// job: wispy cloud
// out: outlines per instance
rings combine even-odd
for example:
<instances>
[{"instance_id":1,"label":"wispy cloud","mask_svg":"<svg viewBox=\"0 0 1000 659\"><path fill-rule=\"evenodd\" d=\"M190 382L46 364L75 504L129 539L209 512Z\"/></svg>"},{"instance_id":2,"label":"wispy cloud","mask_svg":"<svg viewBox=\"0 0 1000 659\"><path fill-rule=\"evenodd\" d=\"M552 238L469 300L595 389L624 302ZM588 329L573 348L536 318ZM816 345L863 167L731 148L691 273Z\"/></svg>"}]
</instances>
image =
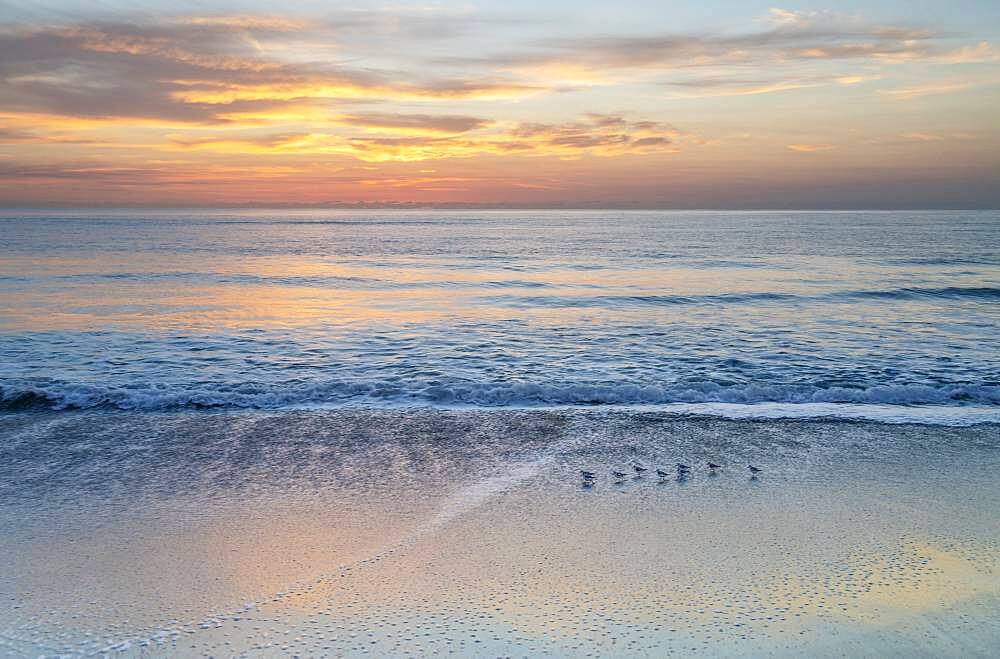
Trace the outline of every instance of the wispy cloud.
<instances>
[{"instance_id":1,"label":"wispy cloud","mask_svg":"<svg viewBox=\"0 0 1000 659\"><path fill-rule=\"evenodd\" d=\"M825 151L833 149L835 145L829 144L821 144L796 143L794 144L787 144L786 149L802 153L811 153Z\"/></svg>"},{"instance_id":2,"label":"wispy cloud","mask_svg":"<svg viewBox=\"0 0 1000 659\"><path fill-rule=\"evenodd\" d=\"M130 118L182 123L225 123L242 112L276 111L291 105L350 101L518 98L542 91L544 87L494 76L431 78L407 72L352 67L338 63L306 63L281 60L272 48L261 48L262 41L287 38L299 23L262 17L196 17L155 25L139 25L106 23L63 27L12 27L0 32L0 110L101 118Z\"/></svg>"},{"instance_id":3,"label":"wispy cloud","mask_svg":"<svg viewBox=\"0 0 1000 659\"><path fill-rule=\"evenodd\" d=\"M713 76L693 78L668 82L667 86L677 89L679 95L690 97L735 96L755 95L831 85L852 85L880 79L878 75L815 75L813 76L793 76L785 78L761 78L757 79L720 76Z\"/></svg>"},{"instance_id":4,"label":"wispy cloud","mask_svg":"<svg viewBox=\"0 0 1000 659\"><path fill-rule=\"evenodd\" d=\"M917 149L932 149L975 172L996 172L996 128L988 122L996 99L1000 53L985 30L973 37L950 30L943 19L930 28L902 21L873 22L860 14L774 9L761 17L731 15L727 25L715 20L699 30L673 31L682 17L664 9L661 20L638 25L634 17L593 23L588 12L560 21L542 18L542 11L499 17L471 7L436 3L314 13L300 7L268 14L124 12L111 3L102 10L18 12L21 19L0 24L0 159L7 168L1 177L16 197L19 181L36 187L36 199L49 199L49 192L100 189L112 195L131 186L137 198L156 185L216 195L215 189L275 183L270 198L281 199L279 181L313 195L322 186L449 191L474 185L509 190L575 190L570 170L600 189L623 190L641 177L655 196L680 172L706 189L721 190L738 178L751 187L768 176L774 191L807 171L833 170L854 158L860 167L879 160L880 171L907 171ZM822 133L802 131L808 125L823 125ZM974 88L983 93L946 97ZM677 118L683 133L665 121Z\"/></svg>"},{"instance_id":5,"label":"wispy cloud","mask_svg":"<svg viewBox=\"0 0 1000 659\"><path fill-rule=\"evenodd\" d=\"M511 70L534 75L541 81L559 72L584 78L608 79L610 72L667 72L702 67L737 66L847 60L885 61L928 57L940 52L942 35L932 30L904 25L869 24L858 18L829 12L804 13L772 9L763 30L734 35L670 34L646 36L593 36L557 39L538 44L535 52L502 54L478 61L498 63Z\"/></svg>"},{"instance_id":6,"label":"wispy cloud","mask_svg":"<svg viewBox=\"0 0 1000 659\"><path fill-rule=\"evenodd\" d=\"M479 119L474 126L464 117L466 130L449 135L375 136L346 136L320 132L206 137L175 136L163 147L185 150L205 150L228 153L338 154L369 162L406 162L467 157L483 154L548 156L562 158L576 158L586 155L606 156L675 151L674 139L679 134L672 126L658 122L629 120L617 115L588 114L575 121L556 124L531 122L491 127L491 122ZM421 123L387 117L382 119L362 119L359 126L394 133L400 123ZM430 126L439 123L432 120L423 123Z\"/></svg>"},{"instance_id":7,"label":"wispy cloud","mask_svg":"<svg viewBox=\"0 0 1000 659\"><path fill-rule=\"evenodd\" d=\"M975 86L976 82L968 80L947 80L943 81L933 81L890 89L879 90L879 94L885 97L898 100L905 100L933 95L945 94L965 90Z\"/></svg>"},{"instance_id":8,"label":"wispy cloud","mask_svg":"<svg viewBox=\"0 0 1000 659\"><path fill-rule=\"evenodd\" d=\"M951 64L974 64L1000 61L1000 48L988 42L983 41L973 45L967 46L944 52L936 57L936 61Z\"/></svg>"},{"instance_id":9,"label":"wispy cloud","mask_svg":"<svg viewBox=\"0 0 1000 659\"><path fill-rule=\"evenodd\" d=\"M0 127L0 144L99 144L101 141L73 135L68 135L51 132L38 132L11 127Z\"/></svg>"},{"instance_id":10,"label":"wispy cloud","mask_svg":"<svg viewBox=\"0 0 1000 659\"><path fill-rule=\"evenodd\" d=\"M923 142L935 142L944 141L946 137L936 134L917 132L912 132L902 135L903 138L910 141Z\"/></svg>"},{"instance_id":11,"label":"wispy cloud","mask_svg":"<svg viewBox=\"0 0 1000 659\"><path fill-rule=\"evenodd\" d=\"M425 135L454 135L486 127L492 124L492 120L478 117L454 115L403 114L366 112L342 115L332 119L333 123L362 128L377 132L383 132Z\"/></svg>"}]
</instances>

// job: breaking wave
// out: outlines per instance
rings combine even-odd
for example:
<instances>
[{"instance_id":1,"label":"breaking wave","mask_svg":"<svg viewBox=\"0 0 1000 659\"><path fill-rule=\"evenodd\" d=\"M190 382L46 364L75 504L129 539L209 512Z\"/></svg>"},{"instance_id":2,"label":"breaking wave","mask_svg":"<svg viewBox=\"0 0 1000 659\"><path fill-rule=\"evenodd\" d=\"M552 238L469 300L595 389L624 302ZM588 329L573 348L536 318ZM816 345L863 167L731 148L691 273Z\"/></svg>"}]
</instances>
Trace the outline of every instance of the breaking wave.
<instances>
[{"instance_id":1,"label":"breaking wave","mask_svg":"<svg viewBox=\"0 0 1000 659\"><path fill-rule=\"evenodd\" d=\"M0 409L8 411L90 409L96 408L147 411L188 409L276 409L305 406L399 405L499 407L704 404L747 405L802 405L831 404L907 406L924 405L963 407L1000 405L1000 385L951 384L938 386L915 384L883 385L865 387L821 386L805 384L760 384L722 385L711 382L676 383L668 385L502 382L457 382L446 384L414 381L407 386L385 382L342 381L280 386L251 383L210 386L150 385L126 387L103 387L97 385L38 380L11 382L0 387ZM788 416L801 416L801 412L790 408Z\"/></svg>"}]
</instances>

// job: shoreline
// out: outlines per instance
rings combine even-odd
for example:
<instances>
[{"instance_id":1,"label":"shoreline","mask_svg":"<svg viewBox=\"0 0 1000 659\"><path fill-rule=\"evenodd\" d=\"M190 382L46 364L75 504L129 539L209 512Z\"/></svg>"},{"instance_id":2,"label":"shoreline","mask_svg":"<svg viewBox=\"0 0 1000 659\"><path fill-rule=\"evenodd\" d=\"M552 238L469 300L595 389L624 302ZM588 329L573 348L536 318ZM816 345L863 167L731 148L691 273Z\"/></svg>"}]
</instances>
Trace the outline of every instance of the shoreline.
<instances>
[{"instance_id":1,"label":"shoreline","mask_svg":"<svg viewBox=\"0 0 1000 659\"><path fill-rule=\"evenodd\" d=\"M597 411L344 410L30 414L1 417L0 551L13 559L0 575L0 598L18 605L0 618L0 654L255 655L313 654L402 656L444 651L462 654L779 655L908 654L983 656L1000 641L1000 512L996 511L1000 442L993 426L953 427L814 420L752 421L667 417L661 414ZM684 460L694 467L688 479L631 477L615 484L608 473L638 460L650 468ZM586 468L599 472L596 488L582 488L576 471ZM745 463L763 466L763 476L750 480ZM702 466L709 459L725 465L715 477Z\"/></svg>"},{"instance_id":2,"label":"shoreline","mask_svg":"<svg viewBox=\"0 0 1000 659\"><path fill-rule=\"evenodd\" d=\"M385 401L377 404L356 402L338 403L303 403L272 407L187 406L155 409L131 409L108 405L85 408L55 409L36 403L21 406L5 401L0 403L0 417L19 415L84 414L195 414L328 412L417 413L429 412L502 413L522 413L526 412L658 415L668 419L752 421L769 422L791 421L850 422L895 425L916 425L940 427L969 427L983 425L1000 425L1000 406L966 405L931 405L767 402L759 403L723 403L719 402L628 404L553 404L488 406L468 404L440 404Z\"/></svg>"}]
</instances>

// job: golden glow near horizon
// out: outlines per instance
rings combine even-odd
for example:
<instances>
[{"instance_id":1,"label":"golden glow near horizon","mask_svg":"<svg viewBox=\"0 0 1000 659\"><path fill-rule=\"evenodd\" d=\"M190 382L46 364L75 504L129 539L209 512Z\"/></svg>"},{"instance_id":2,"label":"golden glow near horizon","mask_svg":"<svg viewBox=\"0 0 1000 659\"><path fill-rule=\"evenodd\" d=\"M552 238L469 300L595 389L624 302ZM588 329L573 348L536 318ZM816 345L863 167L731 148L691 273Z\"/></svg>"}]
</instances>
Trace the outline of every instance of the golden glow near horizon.
<instances>
[{"instance_id":1,"label":"golden glow near horizon","mask_svg":"<svg viewBox=\"0 0 1000 659\"><path fill-rule=\"evenodd\" d=\"M132 5L112 3L98 14L70 7L7 8L0 30L0 205L89 204L306 204L376 202L709 206L991 206L1000 201L1000 128L1000 48L982 28L1000 13L988 3L961 3L950 15L912 17L899 2L879 3L867 14L829 9L792 10L733 1L725 18L699 15L693 7L666 8L638 1L626 15L597 2L571 6L556 2L545 14L514 1L503 15L485 7L400 6L330 11L307 3L285 16L266 6L169 13L160 5L139 13Z\"/></svg>"}]
</instances>

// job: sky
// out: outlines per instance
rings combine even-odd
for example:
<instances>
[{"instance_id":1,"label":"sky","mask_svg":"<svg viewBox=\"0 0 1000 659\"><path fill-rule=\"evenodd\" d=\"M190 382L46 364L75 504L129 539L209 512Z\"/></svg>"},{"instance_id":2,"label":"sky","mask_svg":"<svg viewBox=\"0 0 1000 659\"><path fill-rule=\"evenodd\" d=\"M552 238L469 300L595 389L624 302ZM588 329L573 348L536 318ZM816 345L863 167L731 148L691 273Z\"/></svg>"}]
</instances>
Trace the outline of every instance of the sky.
<instances>
[{"instance_id":1,"label":"sky","mask_svg":"<svg viewBox=\"0 0 1000 659\"><path fill-rule=\"evenodd\" d=\"M256 206L408 203L577 207L722 208L1000 208L1000 4L994 0L949 2L913 0L799 2L788 6L742 0L701 2L576 0L480 2L330 2L57 0L0 0L0 206Z\"/></svg>"}]
</instances>

